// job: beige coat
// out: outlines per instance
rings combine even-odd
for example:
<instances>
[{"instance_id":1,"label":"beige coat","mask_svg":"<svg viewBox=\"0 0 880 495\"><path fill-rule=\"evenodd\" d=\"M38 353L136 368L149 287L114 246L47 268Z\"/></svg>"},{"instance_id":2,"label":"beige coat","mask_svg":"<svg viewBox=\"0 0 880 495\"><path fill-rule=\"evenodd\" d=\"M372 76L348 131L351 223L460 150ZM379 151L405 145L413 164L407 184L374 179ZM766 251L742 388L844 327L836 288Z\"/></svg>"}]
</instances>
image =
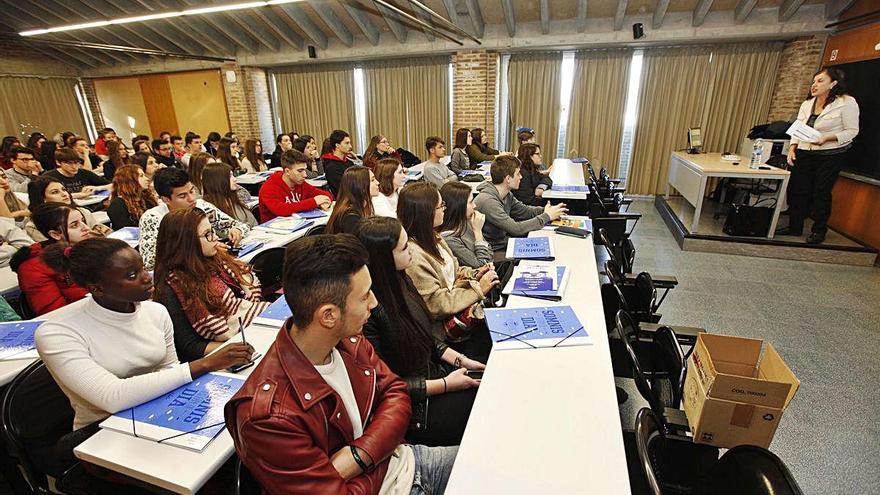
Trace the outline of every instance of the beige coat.
<instances>
[{"instance_id":1,"label":"beige coat","mask_svg":"<svg viewBox=\"0 0 880 495\"><path fill-rule=\"evenodd\" d=\"M412 261L406 271L412 280L416 288L425 301L430 312L436 319L443 319L458 313L481 301L484 297L478 281L473 278L476 270L468 267L461 267L446 242L441 239L438 248L447 252L453 261L456 277L453 287L448 286L442 270L443 262L432 257L414 242L410 244L412 248Z\"/></svg>"}]
</instances>

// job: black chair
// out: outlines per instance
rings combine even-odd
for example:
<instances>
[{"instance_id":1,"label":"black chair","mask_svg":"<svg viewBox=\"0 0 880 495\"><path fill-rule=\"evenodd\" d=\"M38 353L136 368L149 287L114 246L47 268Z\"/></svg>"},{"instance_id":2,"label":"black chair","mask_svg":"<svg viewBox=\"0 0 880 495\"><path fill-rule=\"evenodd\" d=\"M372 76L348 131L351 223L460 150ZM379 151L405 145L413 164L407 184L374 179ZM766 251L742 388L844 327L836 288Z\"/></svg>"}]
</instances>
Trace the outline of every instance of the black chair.
<instances>
[{"instance_id":1,"label":"black chair","mask_svg":"<svg viewBox=\"0 0 880 495\"><path fill-rule=\"evenodd\" d=\"M256 255L250 262L255 274L259 279L262 286L263 297L270 300L272 294L282 287L283 266L284 260L285 248L281 247L277 247L264 250Z\"/></svg>"},{"instance_id":2,"label":"black chair","mask_svg":"<svg viewBox=\"0 0 880 495\"><path fill-rule=\"evenodd\" d=\"M15 308L23 320L33 319L37 316L34 310L30 306L27 300L25 292L20 292L18 298L17 304Z\"/></svg>"},{"instance_id":3,"label":"black chair","mask_svg":"<svg viewBox=\"0 0 880 495\"><path fill-rule=\"evenodd\" d=\"M606 228L602 227L596 229L596 236L598 237L600 245L604 246L608 256L618 264L623 272L628 273L632 271L635 259L636 250L632 241L627 237L620 238L616 240L612 240Z\"/></svg>"},{"instance_id":4,"label":"black chair","mask_svg":"<svg viewBox=\"0 0 880 495\"><path fill-rule=\"evenodd\" d=\"M803 495L801 490L787 467L779 457L764 448L744 444L728 450L711 468L695 493L702 495L737 495L741 494L758 495Z\"/></svg>"},{"instance_id":5,"label":"black chair","mask_svg":"<svg viewBox=\"0 0 880 495\"><path fill-rule=\"evenodd\" d=\"M236 478L235 483L235 495L260 495L262 492L261 488L259 484L239 458L236 464L235 474Z\"/></svg>"},{"instance_id":6,"label":"black chair","mask_svg":"<svg viewBox=\"0 0 880 495\"><path fill-rule=\"evenodd\" d=\"M321 224L323 225L316 225L308 229L306 233L305 232L305 236L316 235L324 234L326 229L326 224Z\"/></svg>"},{"instance_id":7,"label":"black chair","mask_svg":"<svg viewBox=\"0 0 880 495\"><path fill-rule=\"evenodd\" d=\"M260 212L259 203L250 208L250 210L257 222L259 224L263 223L261 219Z\"/></svg>"}]
</instances>

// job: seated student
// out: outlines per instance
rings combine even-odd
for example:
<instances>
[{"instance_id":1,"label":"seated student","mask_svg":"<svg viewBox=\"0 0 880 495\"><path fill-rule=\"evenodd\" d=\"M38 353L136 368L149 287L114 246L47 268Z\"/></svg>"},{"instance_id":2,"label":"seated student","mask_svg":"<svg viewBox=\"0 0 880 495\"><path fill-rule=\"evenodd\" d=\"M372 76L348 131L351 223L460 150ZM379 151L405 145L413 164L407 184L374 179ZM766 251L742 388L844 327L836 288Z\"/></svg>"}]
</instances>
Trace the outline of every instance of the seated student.
<instances>
[{"instance_id":1,"label":"seated student","mask_svg":"<svg viewBox=\"0 0 880 495\"><path fill-rule=\"evenodd\" d=\"M175 134L170 137L170 142L172 146L172 155L175 160L175 166L180 166L179 162L186 153L185 144L184 138Z\"/></svg>"},{"instance_id":2,"label":"seated student","mask_svg":"<svg viewBox=\"0 0 880 495\"><path fill-rule=\"evenodd\" d=\"M219 150L219 147L221 136L218 132L214 131L210 131L207 137L207 142L205 146L205 151L213 157L216 157Z\"/></svg>"},{"instance_id":3,"label":"seated student","mask_svg":"<svg viewBox=\"0 0 880 495\"><path fill-rule=\"evenodd\" d=\"M378 302L362 332L390 368L406 382L413 408L413 413L407 438L410 442L428 445L459 445L480 382L464 374L467 369L485 370L485 365L449 348L443 341L445 336L442 323L433 318L405 270L410 265L412 258L407 235L398 220L385 217L373 217L363 221L358 236L370 255L369 271L372 281L372 290Z\"/></svg>"},{"instance_id":4,"label":"seated student","mask_svg":"<svg viewBox=\"0 0 880 495\"><path fill-rule=\"evenodd\" d=\"M99 430L98 423L110 415L158 397L205 374L248 362L253 353L253 347L242 343L230 344L212 355L187 363L180 363L175 351L172 322L163 306L149 300L154 286L137 252L119 239L97 238L86 240L71 247L48 247L44 256L60 266L64 272L92 295L62 309L36 331L35 340L37 351L54 379L68 398L74 411L73 432L63 437L55 447L49 460L61 472L75 463L73 448Z\"/></svg>"},{"instance_id":5,"label":"seated student","mask_svg":"<svg viewBox=\"0 0 880 495\"><path fill-rule=\"evenodd\" d=\"M108 159L104 161L101 165L106 180L112 181L117 169L125 165L131 164L128 151L125 146L121 141L113 141L107 144L107 148L109 155ZM145 151L136 149L137 152L143 153Z\"/></svg>"},{"instance_id":6,"label":"seated student","mask_svg":"<svg viewBox=\"0 0 880 495\"><path fill-rule=\"evenodd\" d=\"M193 132L187 132L184 138L186 153L180 158L180 162L183 166L183 168L188 169L191 156L196 153L205 152L204 146L202 145L201 136Z\"/></svg>"},{"instance_id":7,"label":"seated student","mask_svg":"<svg viewBox=\"0 0 880 495\"><path fill-rule=\"evenodd\" d=\"M117 170L113 180L114 189L107 210L113 231L126 227L137 227L141 216L149 209L157 206L158 201L143 170L135 165L124 165Z\"/></svg>"},{"instance_id":8,"label":"seated student","mask_svg":"<svg viewBox=\"0 0 880 495\"><path fill-rule=\"evenodd\" d=\"M143 135L139 135L132 139L132 146L133 152L151 152L150 147L150 140L148 136ZM108 152L110 151L108 145Z\"/></svg>"},{"instance_id":9,"label":"seated student","mask_svg":"<svg viewBox=\"0 0 880 495\"><path fill-rule=\"evenodd\" d=\"M106 143L110 141L114 141L118 139L115 132L112 128L102 128L98 133L98 137L95 143L95 153L104 159L106 159L107 155Z\"/></svg>"},{"instance_id":10,"label":"seated student","mask_svg":"<svg viewBox=\"0 0 880 495\"><path fill-rule=\"evenodd\" d=\"M70 205L58 203L44 203L34 210L32 218L36 226L47 240L19 249L11 258L10 267L17 273L20 291L25 295L32 310L38 316L64 306L85 296L86 289L70 281L63 269L43 258L41 254L48 245L59 243L64 246L73 245L85 239L93 237L93 232L89 228L79 210Z\"/></svg>"},{"instance_id":11,"label":"seated student","mask_svg":"<svg viewBox=\"0 0 880 495\"><path fill-rule=\"evenodd\" d=\"M340 192L325 230L326 234L345 233L355 233L362 219L373 216L372 198L379 194L379 185L372 171L363 166L352 166L346 170L342 177Z\"/></svg>"},{"instance_id":12,"label":"seated student","mask_svg":"<svg viewBox=\"0 0 880 495\"><path fill-rule=\"evenodd\" d=\"M173 154L173 145L167 140L159 138L161 139L154 139L151 143L152 152L157 162L165 166L175 166L176 162L176 158Z\"/></svg>"},{"instance_id":13,"label":"seated student","mask_svg":"<svg viewBox=\"0 0 880 495\"><path fill-rule=\"evenodd\" d=\"M472 135L469 129L465 128L459 128L456 133L454 145L450 158L450 161L448 166L451 171L457 175L464 170L471 170L472 168L467 152L467 148L472 144Z\"/></svg>"},{"instance_id":14,"label":"seated student","mask_svg":"<svg viewBox=\"0 0 880 495\"><path fill-rule=\"evenodd\" d=\"M218 149L216 154L216 158L218 162L228 165L232 170L235 175L239 175L244 172L244 170L238 157L239 154L237 142L227 137L223 137L219 141Z\"/></svg>"},{"instance_id":15,"label":"seated student","mask_svg":"<svg viewBox=\"0 0 880 495\"><path fill-rule=\"evenodd\" d=\"M278 216L289 216L295 213L318 208L329 209L333 200L333 193L317 188L306 182L306 170L308 157L296 150L287 150L281 157L282 170L274 173L265 182L259 190L259 208L261 221L266 222Z\"/></svg>"},{"instance_id":16,"label":"seated student","mask_svg":"<svg viewBox=\"0 0 880 495\"><path fill-rule=\"evenodd\" d=\"M482 300L499 282L498 276L490 264L478 269L461 267L449 247L436 230L443 222L445 205L436 187L427 182L417 182L404 187L401 191L398 206L398 216L412 243L413 262L406 270L434 318L447 323L448 341L471 340L472 319L482 319ZM476 355L487 354L492 341L479 338L465 344L453 346L458 350ZM488 333L484 332L479 337L488 337Z\"/></svg>"},{"instance_id":17,"label":"seated student","mask_svg":"<svg viewBox=\"0 0 880 495\"><path fill-rule=\"evenodd\" d=\"M0 218L0 267L4 267L9 266L11 258L19 249L30 246L35 243L29 236L10 219L6 218Z\"/></svg>"},{"instance_id":18,"label":"seated student","mask_svg":"<svg viewBox=\"0 0 880 495\"><path fill-rule=\"evenodd\" d=\"M544 207L524 205L510 192L518 189L521 181L520 162L515 156L499 156L493 163L490 170L491 181L479 185L477 189L479 193L474 201L475 209L485 215L486 221L483 227L483 236L499 257L507 249L508 236L521 237L532 231L541 229L546 223L559 218L567 211L564 203L553 205L548 202Z\"/></svg>"},{"instance_id":19,"label":"seated student","mask_svg":"<svg viewBox=\"0 0 880 495\"><path fill-rule=\"evenodd\" d=\"M54 152L54 159L57 165L56 169L48 171L43 175L54 179L61 183L73 198L85 198L91 196L95 191L112 189L110 182L104 178L97 175L90 171L82 169L83 159L72 150L67 148L61 148ZM108 146L116 142L111 140Z\"/></svg>"},{"instance_id":20,"label":"seated student","mask_svg":"<svg viewBox=\"0 0 880 495\"><path fill-rule=\"evenodd\" d=\"M27 184L39 175L40 167L39 162L34 158L34 154L31 149L18 146L9 149L8 154L12 167L5 171L6 179L10 187L13 192L27 192Z\"/></svg>"},{"instance_id":21,"label":"seated student","mask_svg":"<svg viewBox=\"0 0 880 495\"><path fill-rule=\"evenodd\" d=\"M144 172L151 185L152 183L153 177L156 171L166 166L158 163L154 156L150 153L139 152L134 154L131 160L131 163L140 167Z\"/></svg>"},{"instance_id":22,"label":"seated student","mask_svg":"<svg viewBox=\"0 0 880 495\"><path fill-rule=\"evenodd\" d=\"M488 136L484 130L480 128L474 128L472 131L472 143L467 147L467 151L471 165L475 167L482 162L494 160L498 156L511 155L511 152L501 152L488 145Z\"/></svg>"},{"instance_id":23,"label":"seated student","mask_svg":"<svg viewBox=\"0 0 880 495\"><path fill-rule=\"evenodd\" d=\"M325 174L322 160L320 158L321 153L318 151L315 139L309 135L302 135L293 142L293 149L303 153L308 160L306 169L307 179L313 179Z\"/></svg>"},{"instance_id":24,"label":"seated student","mask_svg":"<svg viewBox=\"0 0 880 495\"><path fill-rule=\"evenodd\" d=\"M43 175L30 182L28 186L28 193L29 203L27 207L32 215L40 205L49 202L56 202L65 204L78 209L85 219L86 223L95 235L103 236L113 230L98 221L88 209L77 206L73 199L62 184L53 178ZM48 240L37 228L32 218L29 218L24 227L27 234L36 242Z\"/></svg>"},{"instance_id":25,"label":"seated student","mask_svg":"<svg viewBox=\"0 0 880 495\"><path fill-rule=\"evenodd\" d=\"M475 268L480 268L493 261L493 254L489 244L483 239L482 228L485 222L485 216L474 209L472 189L468 185L457 182L453 182L444 185L439 191L446 206L442 225L438 229L460 265Z\"/></svg>"},{"instance_id":26,"label":"seated student","mask_svg":"<svg viewBox=\"0 0 880 495\"><path fill-rule=\"evenodd\" d=\"M30 213L25 203L18 198L12 189L6 178L6 174L4 170L0 170L0 199L0 217L9 218L21 224L25 222Z\"/></svg>"},{"instance_id":27,"label":"seated student","mask_svg":"<svg viewBox=\"0 0 880 495\"><path fill-rule=\"evenodd\" d=\"M352 148L351 139L348 133L342 130L334 130L328 138L329 151L323 154L321 158L324 168L329 190L334 194L338 195L340 188L340 183L345 170L355 164L349 158Z\"/></svg>"},{"instance_id":28,"label":"seated student","mask_svg":"<svg viewBox=\"0 0 880 495\"><path fill-rule=\"evenodd\" d=\"M532 143L527 143L520 146L518 153L518 158L521 164L520 172L521 174L521 180L518 188L512 191L515 197L524 204L535 206L543 206L544 202L542 199L543 192L550 188L553 182L549 175L541 172L541 168L543 164L542 151L539 145Z\"/></svg>"},{"instance_id":29,"label":"seated student","mask_svg":"<svg viewBox=\"0 0 880 495\"><path fill-rule=\"evenodd\" d=\"M152 269L155 261L155 250L160 222L165 215L173 210L198 208L204 211L216 235L222 239L228 238L236 246L250 231L250 226L231 218L209 202L196 198L195 189L188 174L184 170L173 167L161 169L156 173L154 179L154 188L161 202L159 205L146 211L141 217L139 224L140 230L140 239L139 250L148 269Z\"/></svg>"},{"instance_id":30,"label":"seated student","mask_svg":"<svg viewBox=\"0 0 880 495\"><path fill-rule=\"evenodd\" d=\"M55 141L49 140L42 143L41 147L39 160L41 165L41 169L45 171L53 170L57 168L57 164L54 158L55 156L55 152L59 149L58 145Z\"/></svg>"},{"instance_id":31,"label":"seated student","mask_svg":"<svg viewBox=\"0 0 880 495\"><path fill-rule=\"evenodd\" d=\"M70 148L74 150L77 154L83 158L83 168L95 172L96 174L100 172L103 173L102 164L104 160L90 150L87 139L83 137L74 136L70 138Z\"/></svg>"},{"instance_id":32,"label":"seated student","mask_svg":"<svg viewBox=\"0 0 880 495\"><path fill-rule=\"evenodd\" d=\"M264 357L225 408L226 426L232 436L238 455L267 495L299 495L353 493L375 494L444 493L458 447L430 447L401 444L411 417L411 402L404 382L381 360L361 331L376 303L367 266L368 253L352 235L319 235L300 238L288 246L284 266L284 295L293 312Z\"/></svg>"},{"instance_id":33,"label":"seated student","mask_svg":"<svg viewBox=\"0 0 880 495\"><path fill-rule=\"evenodd\" d=\"M223 163L212 163L205 168L203 174L203 199L214 205L226 214L240 222L245 223L252 227L259 223L245 203L250 200L250 195L245 189L240 187L235 180L231 167Z\"/></svg>"},{"instance_id":34,"label":"seated student","mask_svg":"<svg viewBox=\"0 0 880 495\"><path fill-rule=\"evenodd\" d=\"M517 134L517 138L519 146L526 144L535 143L535 130L527 127L521 127L516 129Z\"/></svg>"},{"instance_id":35,"label":"seated student","mask_svg":"<svg viewBox=\"0 0 880 495\"><path fill-rule=\"evenodd\" d=\"M391 158L403 163L400 154L391 146L387 137L380 135L372 137L363 158L363 164L375 172L375 168L379 161L386 158Z\"/></svg>"},{"instance_id":36,"label":"seated student","mask_svg":"<svg viewBox=\"0 0 880 495\"><path fill-rule=\"evenodd\" d=\"M173 210L161 220L156 250L155 280L156 292L154 299L166 307L174 324L177 354L181 361L190 361L207 355L239 332L239 321L245 327L269 305L262 298L259 281L248 265L227 254L225 246L219 243L205 214L199 209Z\"/></svg>"},{"instance_id":37,"label":"seated student","mask_svg":"<svg viewBox=\"0 0 880 495\"><path fill-rule=\"evenodd\" d=\"M203 178L203 173L206 166L211 163L215 163L216 159L208 153L200 152L194 154L190 157L188 171L191 181L195 188L195 193L197 198L202 198Z\"/></svg>"},{"instance_id":38,"label":"seated student","mask_svg":"<svg viewBox=\"0 0 880 495\"><path fill-rule=\"evenodd\" d=\"M392 158L386 158L378 161L374 169L374 173L379 185L379 193L371 199L375 215L396 218L397 214L398 191L402 188L406 181L407 176L400 161Z\"/></svg>"},{"instance_id":39,"label":"seated student","mask_svg":"<svg viewBox=\"0 0 880 495\"><path fill-rule=\"evenodd\" d=\"M276 138L276 147L272 154L270 161L270 168L281 167L281 155L292 148L292 140L288 134L279 134Z\"/></svg>"},{"instance_id":40,"label":"seated student","mask_svg":"<svg viewBox=\"0 0 880 495\"><path fill-rule=\"evenodd\" d=\"M446 155L445 141L439 137L433 136L427 138L425 146L429 154L428 160L420 164L423 168L423 176L426 181L434 185L439 189L445 183L458 180L457 174L449 169L450 168L439 161Z\"/></svg>"},{"instance_id":41,"label":"seated student","mask_svg":"<svg viewBox=\"0 0 880 495\"><path fill-rule=\"evenodd\" d=\"M267 166L263 156L263 152L261 140L257 139L249 139L245 141L244 148L244 156L240 162L243 169L248 173L255 173L267 170Z\"/></svg>"}]
</instances>

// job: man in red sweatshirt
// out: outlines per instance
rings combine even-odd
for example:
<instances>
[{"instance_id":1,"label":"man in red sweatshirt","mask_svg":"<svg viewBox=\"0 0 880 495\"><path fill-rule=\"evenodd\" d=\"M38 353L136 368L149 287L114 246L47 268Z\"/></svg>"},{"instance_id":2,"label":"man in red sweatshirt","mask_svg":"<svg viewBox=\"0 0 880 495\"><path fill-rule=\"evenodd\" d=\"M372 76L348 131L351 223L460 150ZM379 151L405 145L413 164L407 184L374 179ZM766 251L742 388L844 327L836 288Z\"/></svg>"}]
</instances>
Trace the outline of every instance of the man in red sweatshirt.
<instances>
[{"instance_id":1,"label":"man in red sweatshirt","mask_svg":"<svg viewBox=\"0 0 880 495\"><path fill-rule=\"evenodd\" d=\"M284 152L281 157L282 171L276 172L268 178L259 191L259 208L261 221L265 222L279 216L289 216L295 213L318 208L326 210L330 208L333 198L331 193L313 186L306 182L306 172L308 159L303 153L292 149Z\"/></svg>"}]
</instances>

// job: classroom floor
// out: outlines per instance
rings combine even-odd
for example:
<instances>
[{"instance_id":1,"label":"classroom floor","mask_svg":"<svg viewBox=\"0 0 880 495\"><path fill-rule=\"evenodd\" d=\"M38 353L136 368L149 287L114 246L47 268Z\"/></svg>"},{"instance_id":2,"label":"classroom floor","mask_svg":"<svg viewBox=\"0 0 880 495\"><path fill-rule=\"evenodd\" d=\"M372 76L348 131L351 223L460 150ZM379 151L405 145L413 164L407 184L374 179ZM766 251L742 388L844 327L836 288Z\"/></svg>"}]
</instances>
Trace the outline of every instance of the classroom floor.
<instances>
[{"instance_id":1,"label":"classroom floor","mask_svg":"<svg viewBox=\"0 0 880 495\"><path fill-rule=\"evenodd\" d=\"M644 214L632 236L637 250L634 272L675 275L681 284L668 295L660 310L664 323L703 327L711 332L763 339L772 343L802 383L800 388L782 419L771 448L788 466L806 495L876 493L880 483L880 388L876 384L880 371L880 268L848 266L720 254L681 251L650 200L637 200L629 210Z\"/></svg>"}]
</instances>

